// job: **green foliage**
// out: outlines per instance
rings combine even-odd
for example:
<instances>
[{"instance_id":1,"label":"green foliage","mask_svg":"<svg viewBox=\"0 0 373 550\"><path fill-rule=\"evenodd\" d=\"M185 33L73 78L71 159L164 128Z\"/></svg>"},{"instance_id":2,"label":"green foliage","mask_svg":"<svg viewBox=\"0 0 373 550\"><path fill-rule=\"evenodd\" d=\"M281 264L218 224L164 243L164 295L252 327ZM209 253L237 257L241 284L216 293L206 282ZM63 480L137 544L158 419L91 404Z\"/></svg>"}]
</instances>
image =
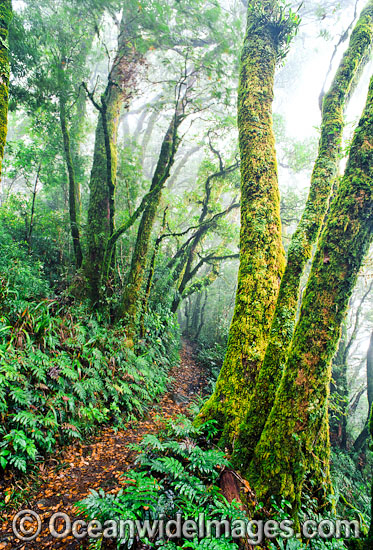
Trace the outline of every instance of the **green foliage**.
<instances>
[{"instance_id":1,"label":"green foliage","mask_svg":"<svg viewBox=\"0 0 373 550\"><path fill-rule=\"evenodd\" d=\"M2 420L0 431L0 460L3 468L10 465L24 472L30 464L53 450L57 442L64 443L72 439L79 439L97 430L97 426L104 423L121 424L123 415L125 420L130 420L145 413L155 398L166 389L167 373L173 359L177 359L178 336L174 325L170 325L170 318L158 320L159 326L157 338L146 342L146 350L139 356L126 346L125 333L123 326L111 327L100 314L90 315L83 306L72 308L68 311L57 301L43 300L37 304L18 299L0 320L0 413ZM160 337L163 331L166 335L164 342Z\"/></svg>"},{"instance_id":2,"label":"green foliage","mask_svg":"<svg viewBox=\"0 0 373 550\"><path fill-rule=\"evenodd\" d=\"M184 519L198 518L200 513L204 513L205 520L240 519L245 521L246 517L234 500L230 505L221 493L216 483L221 471L230 465L221 450L204 449L201 444L216 434L215 423L210 421L196 428L189 418L181 416L169 422L157 435L148 434L140 444L132 447L139 452L135 468L126 474L125 486L117 495L105 494L102 489L98 492L92 491L88 497L77 504L77 508L89 518L104 522L109 519L124 520L128 519L153 521L162 517L167 521L181 515ZM217 550L234 549L239 547L228 538L208 538L194 541L178 540L174 542L168 540L156 541L155 535L152 540L144 539L149 548L162 548L170 550L176 548L199 548ZM118 546L131 548L134 541L127 539L118 541Z\"/></svg>"},{"instance_id":3,"label":"green foliage","mask_svg":"<svg viewBox=\"0 0 373 550\"><path fill-rule=\"evenodd\" d=\"M371 500L370 499L370 486L366 475L359 469L351 456L344 451L339 449L333 449L331 456L331 472L337 508L337 510L341 517L349 517L353 516L360 524L362 532L366 535L369 524ZM367 469L371 466L369 462Z\"/></svg>"},{"instance_id":4,"label":"green foliage","mask_svg":"<svg viewBox=\"0 0 373 550\"><path fill-rule=\"evenodd\" d=\"M0 270L1 278L6 281L8 299L12 301L25 299L26 297L35 299L46 296L50 291L49 284L44 272L44 266L41 261L33 256L29 255L26 243L22 238L17 239L12 236L19 233L15 227L17 224L17 219L11 217L12 212L2 208L0 211L0 239L1 243L0 254ZM8 221L12 226L9 231L6 225Z\"/></svg>"},{"instance_id":5,"label":"green foliage","mask_svg":"<svg viewBox=\"0 0 373 550\"><path fill-rule=\"evenodd\" d=\"M345 544L341 541L335 540L329 541L317 540L313 540L305 542L295 539L291 539L286 541L282 540L277 541L277 544L270 543L269 550L346 550Z\"/></svg>"},{"instance_id":6,"label":"green foliage","mask_svg":"<svg viewBox=\"0 0 373 550\"><path fill-rule=\"evenodd\" d=\"M268 550L345 550L347 548L343 539L334 539L326 540L319 537L304 540L293 537L289 539L279 538L274 542L269 542ZM305 495L303 507L301 513L301 523L311 519L319 524L324 518L315 511L317 508L317 503ZM275 499L271 499L271 508L273 511L273 518L279 522L291 519L290 511L291 509L291 503L285 499L281 500L280 504L276 504ZM330 517L327 519L337 520Z\"/></svg>"},{"instance_id":7,"label":"green foliage","mask_svg":"<svg viewBox=\"0 0 373 550\"><path fill-rule=\"evenodd\" d=\"M298 31L301 20L297 12L292 9L291 4L284 0L279 0L275 2L264 2L257 0L250 0L248 3L248 11L249 23L252 19L252 26L257 28L268 27L276 41L278 49L278 60L283 60L286 56L289 50L290 44Z\"/></svg>"},{"instance_id":8,"label":"green foliage","mask_svg":"<svg viewBox=\"0 0 373 550\"><path fill-rule=\"evenodd\" d=\"M36 203L31 245L26 241L30 223L31 201L21 195L11 195L0 208L0 237L2 245L0 251L0 271L7 279L16 295L12 295L11 299L34 299L49 296L53 287L62 286L66 270L63 264L69 260L67 224L66 216L61 212L51 210L50 205L43 200Z\"/></svg>"}]
</instances>

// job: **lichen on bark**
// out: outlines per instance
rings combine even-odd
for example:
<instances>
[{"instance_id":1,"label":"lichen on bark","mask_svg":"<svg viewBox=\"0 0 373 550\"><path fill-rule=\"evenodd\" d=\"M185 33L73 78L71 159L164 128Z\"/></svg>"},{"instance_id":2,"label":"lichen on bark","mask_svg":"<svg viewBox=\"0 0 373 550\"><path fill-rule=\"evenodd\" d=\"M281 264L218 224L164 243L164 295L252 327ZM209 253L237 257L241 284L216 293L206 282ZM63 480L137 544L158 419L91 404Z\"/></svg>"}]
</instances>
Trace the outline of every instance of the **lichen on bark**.
<instances>
[{"instance_id":1,"label":"lichen on bark","mask_svg":"<svg viewBox=\"0 0 373 550\"><path fill-rule=\"evenodd\" d=\"M215 392L202 410L198 421L204 418L215 418L223 430L223 440L230 444L237 435L238 427L242 421L254 386L259 368L263 360L284 267L284 252L281 240L281 228L277 168L272 118L273 87L276 64L281 46L269 16L276 9L277 1L262 2L262 8L268 16L267 22L257 10L249 9L247 29L242 56L238 103L238 119L241 162L241 213L240 264L235 309L230 331L227 352Z\"/></svg>"},{"instance_id":2,"label":"lichen on bark","mask_svg":"<svg viewBox=\"0 0 373 550\"><path fill-rule=\"evenodd\" d=\"M117 135L120 116L123 107L128 108L130 100L135 89L137 76L143 57L137 50L134 43L127 38L134 34L134 23L131 14L124 10L122 18L118 43L118 50L108 77L108 84L105 92L102 97L101 106L96 131L93 163L90 180L90 193L88 213L87 240L87 256L84 263L84 270L87 280L87 293L93 303L97 303L100 299L105 252L108 241L114 230L114 205L117 165Z\"/></svg>"},{"instance_id":3,"label":"lichen on bark","mask_svg":"<svg viewBox=\"0 0 373 550\"><path fill-rule=\"evenodd\" d=\"M335 198L332 203L325 228L322 233L313 262L309 279L302 303L300 315L289 350L285 369L274 404L249 467L247 474L259 498L266 500L271 496L284 497L291 501L295 517L299 508L302 488L307 475L315 466L313 457L323 423L328 402L331 376L331 362L340 337L341 327L351 294L361 265L372 239L373 201L373 77L370 83L367 103L353 138L346 170ZM324 454L329 452L328 444Z\"/></svg>"},{"instance_id":4,"label":"lichen on bark","mask_svg":"<svg viewBox=\"0 0 373 550\"><path fill-rule=\"evenodd\" d=\"M328 93L324 97L322 116L321 135L318 154L311 180L310 192L302 218L291 242L285 271L282 279L269 342L244 421L241 426L235 454L233 459L238 468L249 463L256 445L259 440L266 421L271 410L280 381L294 329L298 304L301 278L307 262L311 256L313 246L317 239L327 211L333 184L337 175L340 158L342 136L344 124L344 111L351 93L368 58L373 38L373 1L370 0L362 12L352 33L349 45L341 61Z\"/></svg>"}]
</instances>

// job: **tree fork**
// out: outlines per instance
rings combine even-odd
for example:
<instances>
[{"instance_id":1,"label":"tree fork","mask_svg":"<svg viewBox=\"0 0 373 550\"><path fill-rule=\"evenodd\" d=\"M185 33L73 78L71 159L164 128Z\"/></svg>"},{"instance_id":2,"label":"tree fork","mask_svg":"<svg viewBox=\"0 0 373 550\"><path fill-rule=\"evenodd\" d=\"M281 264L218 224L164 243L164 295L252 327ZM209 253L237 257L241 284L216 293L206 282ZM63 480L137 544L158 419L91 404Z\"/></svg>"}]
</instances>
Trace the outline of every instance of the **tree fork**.
<instances>
[{"instance_id":1,"label":"tree fork","mask_svg":"<svg viewBox=\"0 0 373 550\"><path fill-rule=\"evenodd\" d=\"M276 395L276 399L250 464L243 465L259 499L268 500L270 496L283 497L291 501L295 518L299 510L302 487L308 471L314 471L315 464L313 457L328 403L331 374L331 362L337 346L346 309L362 263L372 239L373 200L373 77L370 83L367 103L352 142L347 167L336 196L332 204L326 225L321 236L312 266L308 284L303 297L301 311L291 344L283 377ZM329 442L323 453L329 454ZM326 477L323 484L329 485Z\"/></svg>"},{"instance_id":2,"label":"tree fork","mask_svg":"<svg viewBox=\"0 0 373 550\"><path fill-rule=\"evenodd\" d=\"M237 466L248 463L252 456L274 402L276 391L280 382L287 353L294 330L299 296L300 281L307 262L311 258L312 248L318 237L328 208L329 199L338 170L343 129L343 113L353 88L368 57L373 38L373 1L370 0L362 12L351 36L349 46L342 59L330 89L325 96L323 106L321 137L319 145L319 152L312 175L310 192L302 218L291 242L285 271L282 279L268 345L256 384L251 396L245 419L241 427L236 454L234 459Z\"/></svg>"}]
</instances>

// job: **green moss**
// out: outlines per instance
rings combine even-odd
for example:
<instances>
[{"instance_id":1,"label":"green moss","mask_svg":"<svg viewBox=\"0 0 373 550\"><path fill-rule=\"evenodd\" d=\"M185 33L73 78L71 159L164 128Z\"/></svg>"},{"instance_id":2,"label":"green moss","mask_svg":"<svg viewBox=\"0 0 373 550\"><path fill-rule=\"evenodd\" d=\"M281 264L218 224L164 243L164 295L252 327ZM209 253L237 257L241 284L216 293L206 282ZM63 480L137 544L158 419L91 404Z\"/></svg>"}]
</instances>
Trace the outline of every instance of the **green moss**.
<instances>
[{"instance_id":1,"label":"green moss","mask_svg":"<svg viewBox=\"0 0 373 550\"><path fill-rule=\"evenodd\" d=\"M0 178L1 176L1 170L7 134L7 127L8 107L9 91L8 91L10 71L8 45L8 31L12 16L12 9L11 0L1 0L0 3Z\"/></svg>"},{"instance_id":2,"label":"green moss","mask_svg":"<svg viewBox=\"0 0 373 550\"><path fill-rule=\"evenodd\" d=\"M170 172L173 165L178 146L180 142L177 136L177 131L184 117L181 104L172 119L163 141L157 166L152 181L150 191L152 195L145 208L140 222L127 285L124 293L121 314L126 316L127 320L129 335L133 337L140 299L140 295L146 269L147 257L150 244L152 230L156 217L164 186L170 176Z\"/></svg>"},{"instance_id":3,"label":"green moss","mask_svg":"<svg viewBox=\"0 0 373 550\"><path fill-rule=\"evenodd\" d=\"M337 346L345 313L361 264L372 240L373 200L373 149L372 136L373 114L373 78L370 84L367 104L353 139L346 171L330 210L327 223L319 242L302 304L300 316L289 351L285 369L274 404L258 444L248 471L249 480L255 489L259 499L267 499L272 495L284 497L292 502L295 515L299 509L302 487L307 477L321 483L317 459L327 465L329 448L327 435L324 429L331 377L331 361ZM317 453L324 447L323 454L317 457Z\"/></svg>"},{"instance_id":4,"label":"green moss","mask_svg":"<svg viewBox=\"0 0 373 550\"><path fill-rule=\"evenodd\" d=\"M369 533L367 539L365 548L366 550L370 550L373 546L373 481L372 481L371 502L371 523ZM369 425L370 434L373 440L373 410L372 408Z\"/></svg>"},{"instance_id":5,"label":"green moss","mask_svg":"<svg viewBox=\"0 0 373 550\"><path fill-rule=\"evenodd\" d=\"M300 288L300 282L306 263L310 259L313 246L319 234L328 207L331 190L337 174L340 156L340 147L344 123L343 114L346 102L355 83L362 65L364 65L373 40L373 3L371 0L362 12L351 37L350 43L345 53L329 91L324 98L321 134L318 157L312 175L310 193L302 219L294 235L290 246L286 268L282 280L271 332L271 336L256 385L252 395L245 419L240 428L240 434L233 459L238 468L247 468L271 410L280 381L294 329Z\"/></svg>"},{"instance_id":6,"label":"green moss","mask_svg":"<svg viewBox=\"0 0 373 550\"><path fill-rule=\"evenodd\" d=\"M264 23L257 10L249 10L248 30L243 49L238 102L238 119L241 159L241 215L240 264L235 309L230 331L226 356L215 392L201 412L201 418L214 418L221 422L224 443L231 444L237 436L239 425L243 419L264 357L284 266L284 251L282 245L277 169L272 119L273 85L279 45L273 35L271 25ZM265 3L265 9L270 13L278 5L275 1Z\"/></svg>"},{"instance_id":7,"label":"green moss","mask_svg":"<svg viewBox=\"0 0 373 550\"><path fill-rule=\"evenodd\" d=\"M104 262L106 249L109 239L114 232L115 202L115 193L117 166L117 136L119 120L123 106L128 107L130 98L135 87L137 72L140 65L141 57L128 39L128 35L121 29L118 51L109 76L107 89L102 98L102 110L100 114L96 130L94 156L90 180L90 193L88 213L87 242L88 253L84 263L84 270L87 281L87 292L92 302L97 304L100 299L102 285L105 284L105 269ZM124 25L125 17L123 16L122 25Z\"/></svg>"}]
</instances>

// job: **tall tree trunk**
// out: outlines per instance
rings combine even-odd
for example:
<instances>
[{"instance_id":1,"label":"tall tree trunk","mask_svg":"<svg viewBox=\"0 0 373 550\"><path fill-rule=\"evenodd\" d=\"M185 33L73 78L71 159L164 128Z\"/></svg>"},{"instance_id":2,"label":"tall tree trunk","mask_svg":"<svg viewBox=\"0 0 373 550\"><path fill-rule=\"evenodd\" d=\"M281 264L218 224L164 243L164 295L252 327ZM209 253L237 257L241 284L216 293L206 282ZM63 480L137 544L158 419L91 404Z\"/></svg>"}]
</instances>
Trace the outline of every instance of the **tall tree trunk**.
<instances>
[{"instance_id":1,"label":"tall tree trunk","mask_svg":"<svg viewBox=\"0 0 373 550\"><path fill-rule=\"evenodd\" d=\"M325 433L322 429L328 405L332 358L336 350L345 313L361 265L372 238L373 198L373 81L372 77L366 106L354 135L346 171L330 210L327 223L320 240L312 266L308 284L303 298L300 316L291 344L284 373L275 401L250 465L244 463L244 467L259 499L267 500L270 496L285 497L292 503L295 516L299 508L302 488L308 470L314 468L314 451L320 438ZM324 450L324 457L329 451L329 444ZM323 482L329 489L327 476Z\"/></svg>"},{"instance_id":2,"label":"tall tree trunk","mask_svg":"<svg viewBox=\"0 0 373 550\"><path fill-rule=\"evenodd\" d=\"M118 50L108 78L108 84L102 99L102 107L100 111L96 131L93 165L90 180L90 195L88 213L87 244L88 252L84 267L88 285L87 291L91 301L96 304L99 300L104 256L107 243L114 230L114 198L117 168L117 136L120 114L123 107L128 108L130 99L134 91L138 71L142 58L131 40L134 31L131 26L131 15L124 8L118 42Z\"/></svg>"},{"instance_id":3,"label":"tall tree trunk","mask_svg":"<svg viewBox=\"0 0 373 550\"><path fill-rule=\"evenodd\" d=\"M291 242L285 272L282 279L274 318L271 329L271 335L257 382L249 404L243 429L240 434L239 448L244 452L243 462L250 460L272 407L283 370L294 329L298 304L301 278L307 262L311 256L313 246L317 239L327 211L329 199L340 161L341 143L343 131L343 113L349 98L364 65L369 57L369 52L373 37L373 0L370 0L361 15L351 37L349 46L343 57L330 89L324 98L322 118L322 129L318 155L312 175L310 192L302 218Z\"/></svg>"},{"instance_id":4,"label":"tall tree trunk","mask_svg":"<svg viewBox=\"0 0 373 550\"><path fill-rule=\"evenodd\" d=\"M164 186L170 175L170 173L180 141L177 134L180 125L185 117L183 110L183 101L179 100L172 120L164 137L158 162L155 170L150 189L152 195L143 212L139 226L136 242L132 258L131 266L121 308L121 314L126 316L127 324L127 333L130 337L134 336L140 295L146 268L146 263L153 226L155 221Z\"/></svg>"},{"instance_id":5,"label":"tall tree trunk","mask_svg":"<svg viewBox=\"0 0 373 550\"><path fill-rule=\"evenodd\" d=\"M334 410L331 410L330 419L330 437L332 445L345 449L347 448L347 421L348 395L347 364L346 349L348 342L348 337L345 323L342 328L342 335L337 352L333 360L332 367L331 398L334 402Z\"/></svg>"},{"instance_id":6,"label":"tall tree trunk","mask_svg":"<svg viewBox=\"0 0 373 550\"><path fill-rule=\"evenodd\" d=\"M273 0L262 1L263 18L259 13L254 4L249 10L247 31L242 56L238 103L238 118L241 161L241 209L240 264L235 309L230 331L226 357L213 395L202 410L200 418L215 418L224 429L223 438L228 443L236 436L254 387L259 367L263 360L285 261L281 237L280 205L272 112L274 78L279 46L271 24L264 19L276 10L277 3Z\"/></svg>"},{"instance_id":7,"label":"tall tree trunk","mask_svg":"<svg viewBox=\"0 0 373 550\"><path fill-rule=\"evenodd\" d=\"M373 479L372 481L371 502L371 523L365 547L366 550L371 550L373 547ZM372 410L370 419L369 428L370 434L373 440L373 408Z\"/></svg>"},{"instance_id":8,"label":"tall tree trunk","mask_svg":"<svg viewBox=\"0 0 373 550\"><path fill-rule=\"evenodd\" d=\"M32 247L32 238L34 226L35 212L36 203L37 189L38 186L41 169L41 165L39 165L35 179L35 181L32 194L32 200L31 209L30 220L27 232L26 240L28 244L28 249L29 253L31 253Z\"/></svg>"},{"instance_id":9,"label":"tall tree trunk","mask_svg":"<svg viewBox=\"0 0 373 550\"><path fill-rule=\"evenodd\" d=\"M4 155L4 150L6 142L8 122L8 113L9 85L10 69L8 45L8 38L9 26L12 19L12 4L11 0L0 0L0 84L0 179L1 175L2 163Z\"/></svg>"},{"instance_id":10,"label":"tall tree trunk","mask_svg":"<svg viewBox=\"0 0 373 550\"><path fill-rule=\"evenodd\" d=\"M59 71L59 85L60 89L59 100L59 112L61 129L63 140L65 160L69 183L69 207L70 225L76 264L76 268L80 269L83 259L80 237L80 217L81 211L80 188L75 177L75 172L71 149L70 135L67 123L65 90L64 75L64 69L62 66Z\"/></svg>"},{"instance_id":11,"label":"tall tree trunk","mask_svg":"<svg viewBox=\"0 0 373 550\"><path fill-rule=\"evenodd\" d=\"M155 243L153 253L151 258L147 280L145 287L144 298L142 304L141 310L140 331L140 337L144 339L145 333L145 316L148 311L149 302L150 298L154 275L155 273L156 262L162 240L163 240L166 223L168 207L164 210L161 232Z\"/></svg>"}]
</instances>

